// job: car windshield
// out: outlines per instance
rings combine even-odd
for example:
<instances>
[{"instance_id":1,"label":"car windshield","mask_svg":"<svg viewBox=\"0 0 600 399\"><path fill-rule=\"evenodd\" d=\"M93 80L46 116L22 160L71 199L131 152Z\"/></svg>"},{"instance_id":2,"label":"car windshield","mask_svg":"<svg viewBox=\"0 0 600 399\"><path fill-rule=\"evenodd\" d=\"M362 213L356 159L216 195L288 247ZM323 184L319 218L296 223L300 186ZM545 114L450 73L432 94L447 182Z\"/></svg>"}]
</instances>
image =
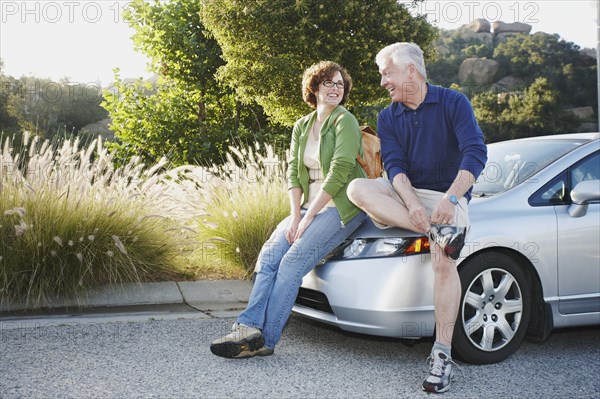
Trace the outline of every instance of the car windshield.
<instances>
[{"instance_id":1,"label":"car windshield","mask_svg":"<svg viewBox=\"0 0 600 399\"><path fill-rule=\"evenodd\" d=\"M566 139L546 139L542 140L520 141L510 141L495 143L488 145L488 160L484 169L474 185L472 195L478 197L488 196L503 192L517 185L526 180L548 165L585 142L585 140Z\"/></svg>"}]
</instances>

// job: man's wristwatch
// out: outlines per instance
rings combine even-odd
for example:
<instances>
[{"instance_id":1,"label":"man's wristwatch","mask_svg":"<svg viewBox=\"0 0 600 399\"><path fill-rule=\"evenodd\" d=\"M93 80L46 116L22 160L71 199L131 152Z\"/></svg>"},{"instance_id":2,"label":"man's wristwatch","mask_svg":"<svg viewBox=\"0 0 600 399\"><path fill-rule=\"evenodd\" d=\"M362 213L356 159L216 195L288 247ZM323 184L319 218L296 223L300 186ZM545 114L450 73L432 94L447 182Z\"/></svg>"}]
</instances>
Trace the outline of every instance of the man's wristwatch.
<instances>
[{"instance_id":1,"label":"man's wristwatch","mask_svg":"<svg viewBox=\"0 0 600 399\"><path fill-rule=\"evenodd\" d=\"M445 196L453 205L457 205L458 203L458 198L454 195L445 195Z\"/></svg>"}]
</instances>

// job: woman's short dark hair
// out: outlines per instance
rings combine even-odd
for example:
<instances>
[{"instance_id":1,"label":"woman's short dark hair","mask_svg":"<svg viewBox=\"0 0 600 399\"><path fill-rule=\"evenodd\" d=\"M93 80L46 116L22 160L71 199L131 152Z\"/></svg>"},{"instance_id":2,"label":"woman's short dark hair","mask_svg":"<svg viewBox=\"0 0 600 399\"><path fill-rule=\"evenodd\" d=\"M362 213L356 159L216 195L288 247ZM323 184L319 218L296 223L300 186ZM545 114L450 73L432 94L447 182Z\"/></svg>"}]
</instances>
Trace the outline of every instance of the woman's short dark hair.
<instances>
[{"instance_id":1,"label":"woman's short dark hair","mask_svg":"<svg viewBox=\"0 0 600 399\"><path fill-rule=\"evenodd\" d=\"M340 104L344 104L349 94L352 87L352 80L345 68L335 62L327 61L322 61L311 66L304 71L302 82L302 88L303 100L314 109L317 105L317 101L315 93L319 90L319 84L327 80L331 80L337 71L341 73L344 84L344 91Z\"/></svg>"}]
</instances>

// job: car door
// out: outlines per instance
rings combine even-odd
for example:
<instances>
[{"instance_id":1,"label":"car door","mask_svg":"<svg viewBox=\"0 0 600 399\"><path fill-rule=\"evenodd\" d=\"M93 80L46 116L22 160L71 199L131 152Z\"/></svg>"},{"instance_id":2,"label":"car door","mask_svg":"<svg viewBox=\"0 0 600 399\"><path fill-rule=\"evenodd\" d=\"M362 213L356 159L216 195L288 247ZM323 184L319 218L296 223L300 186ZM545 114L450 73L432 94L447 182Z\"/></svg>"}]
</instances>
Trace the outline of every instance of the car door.
<instances>
[{"instance_id":1,"label":"car door","mask_svg":"<svg viewBox=\"0 0 600 399\"><path fill-rule=\"evenodd\" d=\"M600 312L600 201L590 203L584 215L580 217L573 217L569 214L570 198L567 194L566 199L569 204L554 206L557 214L558 238L558 272L559 306L560 313L565 314ZM570 167L565 174L567 193L583 180L600 180L600 152L597 151Z\"/></svg>"}]
</instances>

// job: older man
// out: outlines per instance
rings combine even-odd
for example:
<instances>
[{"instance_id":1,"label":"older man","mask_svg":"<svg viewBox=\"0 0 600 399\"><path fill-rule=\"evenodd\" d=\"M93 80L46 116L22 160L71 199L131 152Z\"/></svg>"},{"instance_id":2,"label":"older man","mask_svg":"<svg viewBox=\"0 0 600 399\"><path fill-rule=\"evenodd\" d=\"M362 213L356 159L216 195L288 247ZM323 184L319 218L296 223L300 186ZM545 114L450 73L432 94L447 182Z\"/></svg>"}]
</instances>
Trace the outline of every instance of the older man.
<instances>
[{"instance_id":1,"label":"older man","mask_svg":"<svg viewBox=\"0 0 600 399\"><path fill-rule=\"evenodd\" d=\"M377 129L381 140L382 154L388 179L355 179L348 188L348 195L353 202L368 213L380 228L395 226L429 234L433 224L437 228L441 225L469 228L468 206L473 183L482 170L487 159L487 152L482 133L475 119L472 107L467 97L456 91L428 84L422 51L415 43L396 43L382 49L375 58L381 77L381 86L388 91L393 102L379 114ZM434 295L436 338L429 360L429 372L423 383L423 389L429 392L443 392L449 390L452 376L451 343L460 301L461 289L456 263L462 244L458 244L444 249L434 241L431 246L434 277ZM451 241L456 237L448 236L445 241Z\"/></svg>"}]
</instances>

